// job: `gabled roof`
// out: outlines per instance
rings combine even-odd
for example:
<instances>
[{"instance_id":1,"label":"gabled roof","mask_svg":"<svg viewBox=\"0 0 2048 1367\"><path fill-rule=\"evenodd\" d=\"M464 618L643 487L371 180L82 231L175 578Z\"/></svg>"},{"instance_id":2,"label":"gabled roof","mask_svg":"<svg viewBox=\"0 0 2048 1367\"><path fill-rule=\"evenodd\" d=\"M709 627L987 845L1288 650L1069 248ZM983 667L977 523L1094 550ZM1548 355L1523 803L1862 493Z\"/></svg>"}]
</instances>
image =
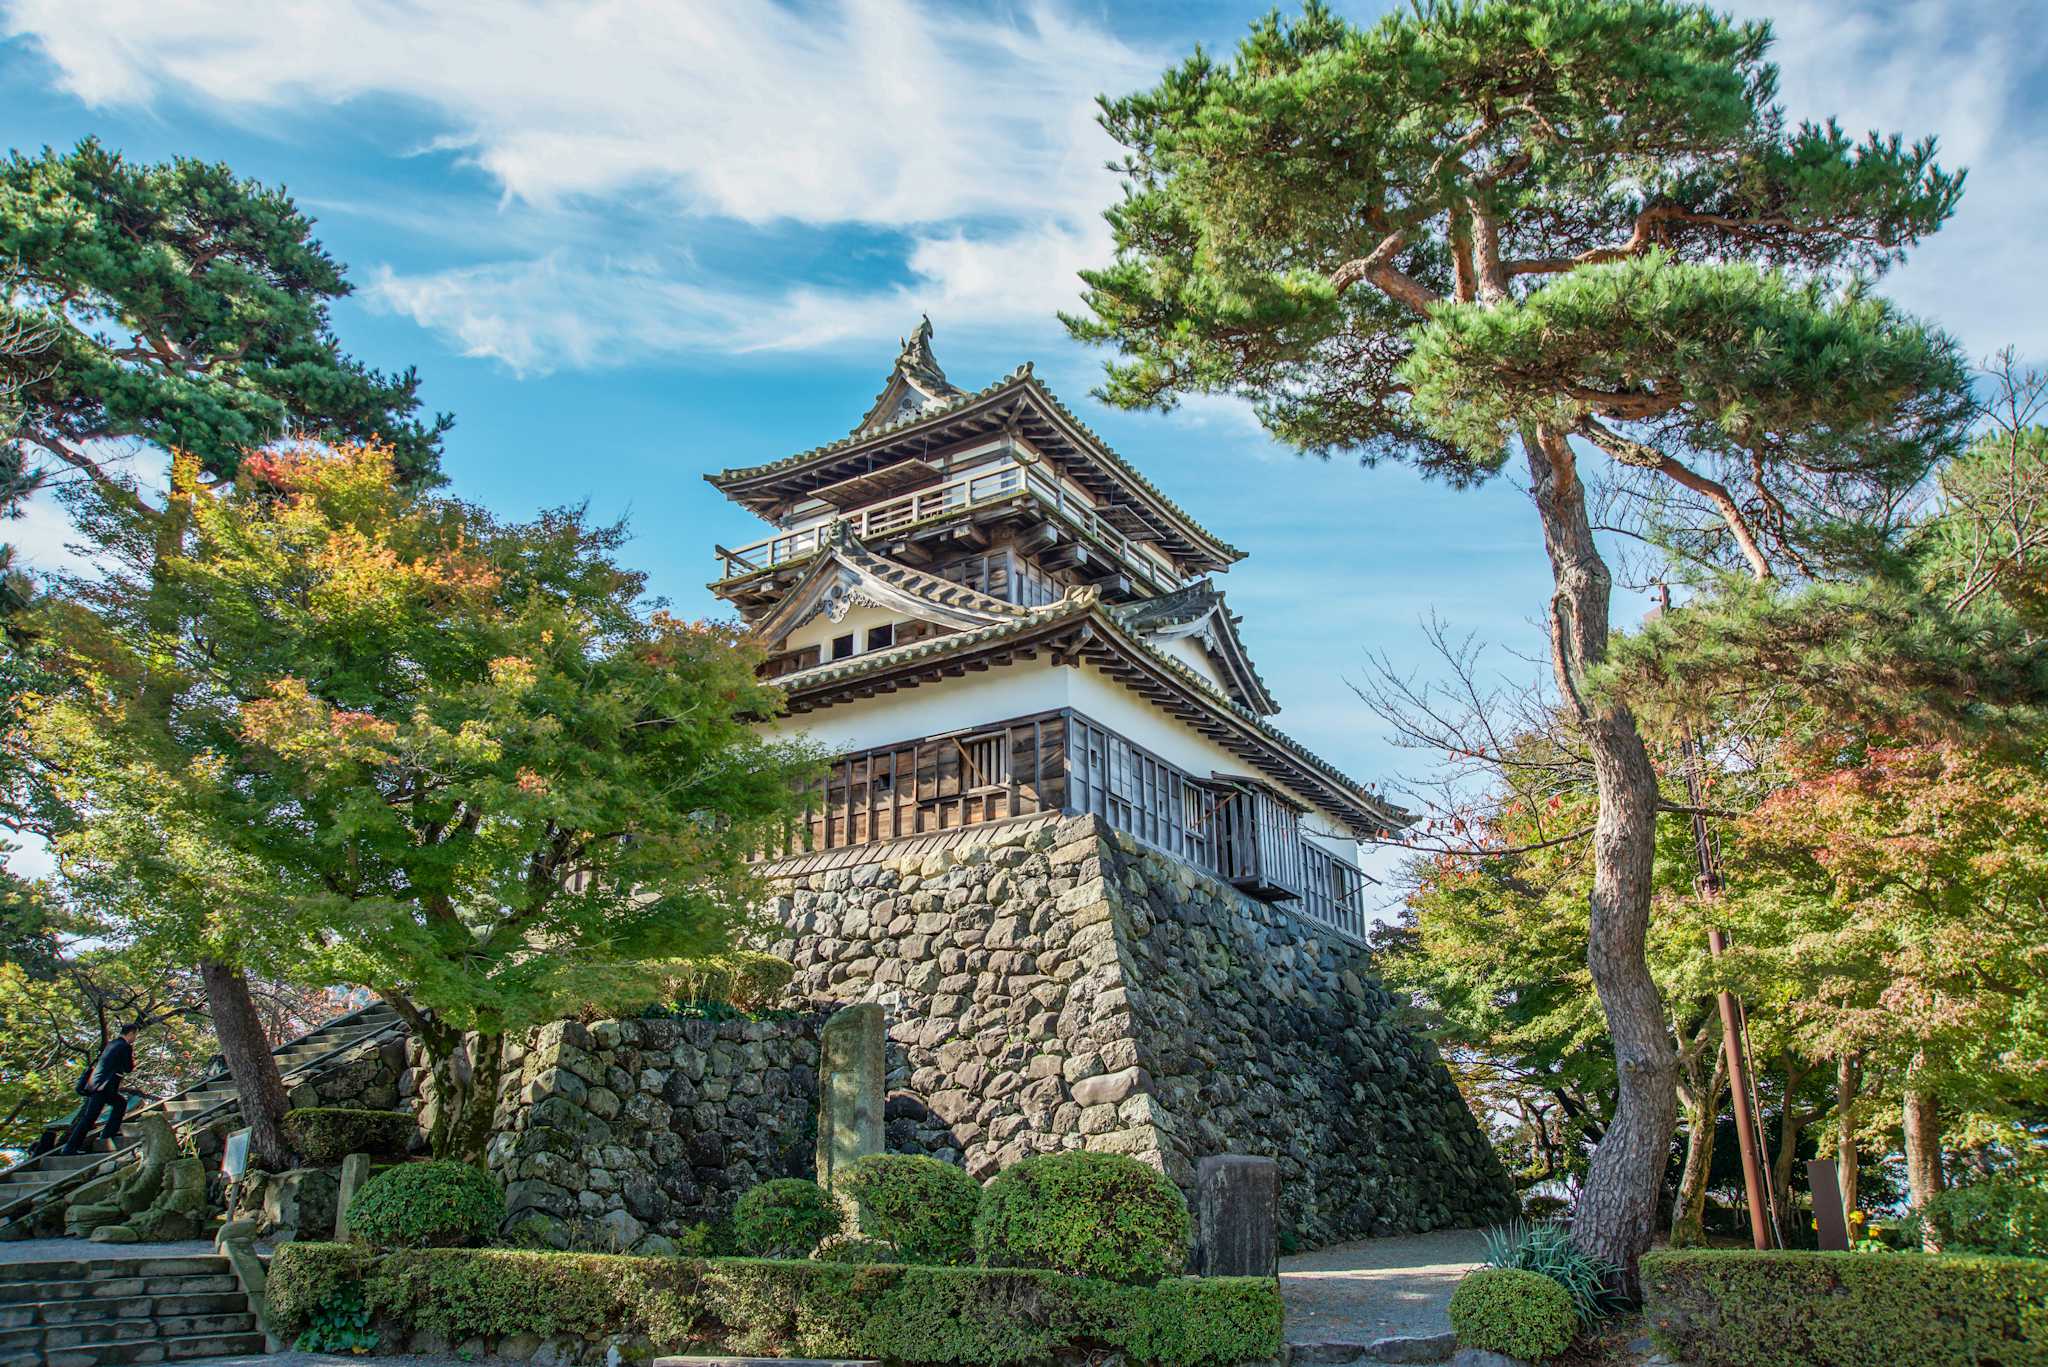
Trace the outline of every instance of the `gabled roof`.
<instances>
[{"instance_id":1,"label":"gabled roof","mask_svg":"<svg viewBox=\"0 0 2048 1367\"><path fill-rule=\"evenodd\" d=\"M1031 610L867 551L845 521L835 521L823 536L821 548L801 578L752 631L756 639L775 642L823 611L837 621L852 606L875 606L956 630L970 630L1030 616Z\"/></svg>"},{"instance_id":2,"label":"gabled roof","mask_svg":"<svg viewBox=\"0 0 2048 1367\"><path fill-rule=\"evenodd\" d=\"M793 715L814 710L851 698L893 692L959 673L979 656L978 667L1049 653L1057 664L1085 661L1206 735L1270 778L1311 800L1361 837L1404 827L1413 817L1340 772L1183 663L1144 641L1088 587L1011 620L826 663L775 678Z\"/></svg>"},{"instance_id":3,"label":"gabled roof","mask_svg":"<svg viewBox=\"0 0 2048 1367\"><path fill-rule=\"evenodd\" d=\"M902 349L882 390L867 413L852 431L855 436L873 432L921 413L933 406L961 396L963 392L947 379L931 348L933 329L928 316L924 316L910 338L901 342Z\"/></svg>"},{"instance_id":4,"label":"gabled roof","mask_svg":"<svg viewBox=\"0 0 2048 1367\"><path fill-rule=\"evenodd\" d=\"M1108 515L1131 521L1127 533L1158 541L1162 548L1193 570L1223 570L1245 555L1200 525L1110 447L1036 379L1028 363L979 391L962 392L945 379L931 355L929 327L921 324L863 422L847 437L774 462L706 474L706 480L751 511L772 518L823 488L852 476L971 439L1009 432L1024 435L1070 477L1112 500Z\"/></svg>"},{"instance_id":5,"label":"gabled roof","mask_svg":"<svg viewBox=\"0 0 2048 1367\"><path fill-rule=\"evenodd\" d=\"M1206 578L1174 592L1108 609L1130 630L1149 643L1191 638L1198 640L1224 680L1233 700L1264 717L1279 712L1279 705L1253 665L1237 629L1240 620L1228 611L1221 592Z\"/></svg>"}]
</instances>

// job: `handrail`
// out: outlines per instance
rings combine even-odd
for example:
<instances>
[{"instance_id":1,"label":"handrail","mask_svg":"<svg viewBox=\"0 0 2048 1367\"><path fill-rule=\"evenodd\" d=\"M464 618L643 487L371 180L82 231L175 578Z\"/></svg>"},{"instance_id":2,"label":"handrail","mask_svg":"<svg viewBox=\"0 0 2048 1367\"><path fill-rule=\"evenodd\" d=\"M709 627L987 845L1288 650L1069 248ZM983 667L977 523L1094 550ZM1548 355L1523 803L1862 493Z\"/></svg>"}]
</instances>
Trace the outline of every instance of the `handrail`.
<instances>
[{"instance_id":1,"label":"handrail","mask_svg":"<svg viewBox=\"0 0 2048 1367\"><path fill-rule=\"evenodd\" d=\"M33 1207L46 1198L96 1179L124 1163L136 1149L116 1149L91 1164L84 1165L49 1183L37 1185L12 1202L0 1204L0 1222L15 1220L24 1207ZM404 1028L403 1020L395 1017L386 1024L353 1037L312 1056L282 1074L280 1078L298 1078L342 1052L372 1041L379 1041ZM331 1020L271 1050L274 1055L312 1040L317 1036L342 1027L382 1005L374 1001ZM174 1132L209 1123L230 1110L240 1108L239 1096L222 1100L183 1119L170 1121ZM168 1117L168 1104L220 1081L209 1077L137 1109L136 1116L160 1107ZM46 1153L19 1160L0 1172L1 1177L50 1155Z\"/></svg>"},{"instance_id":2,"label":"handrail","mask_svg":"<svg viewBox=\"0 0 2048 1367\"><path fill-rule=\"evenodd\" d=\"M925 489L893 497L844 515L858 537L884 535L944 514L983 506L1024 495L1042 503L1074 527L1108 546L1119 558L1159 590L1170 592L1182 586L1181 577L1126 534L1109 525L1092 507L1031 466L1010 462ZM723 579L807 559L822 547L831 521L778 534L732 549L716 548Z\"/></svg>"}]
</instances>

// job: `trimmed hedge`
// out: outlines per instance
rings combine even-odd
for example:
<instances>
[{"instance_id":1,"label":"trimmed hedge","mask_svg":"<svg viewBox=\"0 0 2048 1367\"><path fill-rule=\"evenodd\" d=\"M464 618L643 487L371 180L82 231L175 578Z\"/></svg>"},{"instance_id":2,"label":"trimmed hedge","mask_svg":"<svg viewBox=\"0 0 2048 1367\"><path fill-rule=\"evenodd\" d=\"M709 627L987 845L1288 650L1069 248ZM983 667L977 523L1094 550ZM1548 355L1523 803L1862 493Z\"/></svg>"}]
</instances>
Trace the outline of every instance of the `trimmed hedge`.
<instances>
[{"instance_id":1,"label":"trimmed hedge","mask_svg":"<svg viewBox=\"0 0 2048 1367\"><path fill-rule=\"evenodd\" d=\"M372 1177L352 1199L346 1212L351 1235L376 1246L422 1248L478 1245L496 1234L506 1215L505 1201L493 1176L469 1164L445 1159L398 1165Z\"/></svg>"},{"instance_id":2,"label":"trimmed hedge","mask_svg":"<svg viewBox=\"0 0 2048 1367\"><path fill-rule=\"evenodd\" d=\"M418 1130L412 1115L391 1111L317 1107L287 1110L282 1123L285 1136L293 1148L315 1166L333 1166L355 1152L363 1152L382 1157L402 1157Z\"/></svg>"},{"instance_id":3,"label":"trimmed hedge","mask_svg":"<svg viewBox=\"0 0 2048 1367\"><path fill-rule=\"evenodd\" d=\"M786 1178L760 1183L743 1194L735 1205L732 1220L734 1242L740 1251L749 1255L774 1258L805 1258L823 1241L843 1231L846 1214L836 1201L815 1182L807 1179Z\"/></svg>"},{"instance_id":4,"label":"trimmed hedge","mask_svg":"<svg viewBox=\"0 0 2048 1367\"><path fill-rule=\"evenodd\" d=\"M1729 1250L1690 1250L1644 1254L1641 1269L1652 1333L1662 1351L1702 1367L1941 1367L1951 1364L1996 1364L2000 1367L2048 1367L2048 1260L1923 1254Z\"/></svg>"},{"instance_id":5,"label":"trimmed hedge","mask_svg":"<svg viewBox=\"0 0 2048 1367\"><path fill-rule=\"evenodd\" d=\"M723 1349L753 1355L878 1359L940 1367L1013 1367L1076 1355L1121 1354L1132 1363L1172 1367L1221 1367L1278 1357L1282 1344L1282 1308L1274 1281L1260 1278L1171 1278L1145 1288L1039 1271L731 1259L647 1258L499 1250L408 1250L379 1255L356 1246L292 1243L279 1248L272 1261L270 1307L276 1329L289 1337L303 1330L324 1298L356 1285L396 1349L422 1331L452 1342L511 1336L645 1339L660 1351Z\"/></svg>"},{"instance_id":6,"label":"trimmed hedge","mask_svg":"<svg viewBox=\"0 0 2048 1367\"><path fill-rule=\"evenodd\" d=\"M1540 1273L1512 1268L1482 1267L1466 1275L1455 1288L1447 1313L1460 1347L1477 1349L1538 1362L1562 1353L1574 1340L1579 1322L1571 1295L1559 1282Z\"/></svg>"},{"instance_id":7,"label":"trimmed hedge","mask_svg":"<svg viewBox=\"0 0 2048 1367\"><path fill-rule=\"evenodd\" d=\"M977 1261L987 1266L1039 1268L1123 1282L1144 1283L1185 1271L1191 1243L1191 1222L1183 1194L1163 1173L1129 1156L1075 1150L1029 1157L999 1172L983 1189L973 1231Z\"/></svg>"},{"instance_id":8,"label":"trimmed hedge","mask_svg":"<svg viewBox=\"0 0 2048 1367\"><path fill-rule=\"evenodd\" d=\"M982 1187L960 1167L929 1157L899 1154L873 1154L858 1159L833 1175L834 1190L857 1205L860 1232L891 1247L896 1255L886 1261L955 1266L974 1262L973 1228Z\"/></svg>"}]
</instances>

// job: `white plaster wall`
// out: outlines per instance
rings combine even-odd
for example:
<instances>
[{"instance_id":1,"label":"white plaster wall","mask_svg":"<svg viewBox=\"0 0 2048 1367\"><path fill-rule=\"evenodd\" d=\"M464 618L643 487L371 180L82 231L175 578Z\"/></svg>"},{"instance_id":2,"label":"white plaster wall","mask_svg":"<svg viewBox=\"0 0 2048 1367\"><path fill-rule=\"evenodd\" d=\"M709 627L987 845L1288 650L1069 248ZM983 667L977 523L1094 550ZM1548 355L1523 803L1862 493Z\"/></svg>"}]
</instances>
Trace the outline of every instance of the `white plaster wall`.
<instances>
[{"instance_id":1,"label":"white plaster wall","mask_svg":"<svg viewBox=\"0 0 2048 1367\"><path fill-rule=\"evenodd\" d=\"M1167 641L1152 641L1152 645L1192 668L1198 676L1207 680L1218 689L1226 692L1222 675L1205 649L1195 637L1183 637Z\"/></svg>"},{"instance_id":2,"label":"white plaster wall","mask_svg":"<svg viewBox=\"0 0 2048 1367\"><path fill-rule=\"evenodd\" d=\"M834 751L862 750L984 725L1067 706L1067 688L1072 669L1053 667L1041 658L872 698L842 703L823 710L781 720L765 728L773 735L805 735Z\"/></svg>"},{"instance_id":3,"label":"white plaster wall","mask_svg":"<svg viewBox=\"0 0 2048 1367\"><path fill-rule=\"evenodd\" d=\"M850 610L842 621L835 623L822 613L788 635L780 649L793 650L816 644L821 647L821 663L830 663L830 642L836 638L851 632L855 637L855 654L865 653L867 629L906 619L903 614L885 608L859 607Z\"/></svg>"}]
</instances>

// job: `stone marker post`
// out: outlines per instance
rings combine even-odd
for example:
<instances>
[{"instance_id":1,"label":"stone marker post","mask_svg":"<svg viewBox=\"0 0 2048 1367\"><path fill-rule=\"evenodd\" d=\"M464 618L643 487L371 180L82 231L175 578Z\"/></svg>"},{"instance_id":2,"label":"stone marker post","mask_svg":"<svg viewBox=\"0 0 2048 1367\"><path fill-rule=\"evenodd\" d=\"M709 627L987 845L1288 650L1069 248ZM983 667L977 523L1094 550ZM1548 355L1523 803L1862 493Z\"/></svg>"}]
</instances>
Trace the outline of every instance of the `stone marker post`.
<instances>
[{"instance_id":1,"label":"stone marker post","mask_svg":"<svg viewBox=\"0 0 2048 1367\"><path fill-rule=\"evenodd\" d=\"M833 1173L860 1157L884 1151L885 1057L885 1020L882 1006L864 1002L841 1010L829 1019L820 1032L819 1095L816 1166L818 1183L830 1191Z\"/></svg>"},{"instance_id":2,"label":"stone marker post","mask_svg":"<svg viewBox=\"0 0 2048 1367\"><path fill-rule=\"evenodd\" d=\"M1277 1276L1277 1233L1278 1167L1274 1159L1235 1155L1216 1155L1199 1159L1196 1178L1197 1270L1204 1276Z\"/></svg>"},{"instance_id":3,"label":"stone marker post","mask_svg":"<svg viewBox=\"0 0 2048 1367\"><path fill-rule=\"evenodd\" d=\"M373 1174L373 1157L367 1153L356 1153L345 1156L341 1166L337 1198L334 1237L336 1242L347 1243L351 1235L348 1217L348 1209L355 1195Z\"/></svg>"}]
</instances>

